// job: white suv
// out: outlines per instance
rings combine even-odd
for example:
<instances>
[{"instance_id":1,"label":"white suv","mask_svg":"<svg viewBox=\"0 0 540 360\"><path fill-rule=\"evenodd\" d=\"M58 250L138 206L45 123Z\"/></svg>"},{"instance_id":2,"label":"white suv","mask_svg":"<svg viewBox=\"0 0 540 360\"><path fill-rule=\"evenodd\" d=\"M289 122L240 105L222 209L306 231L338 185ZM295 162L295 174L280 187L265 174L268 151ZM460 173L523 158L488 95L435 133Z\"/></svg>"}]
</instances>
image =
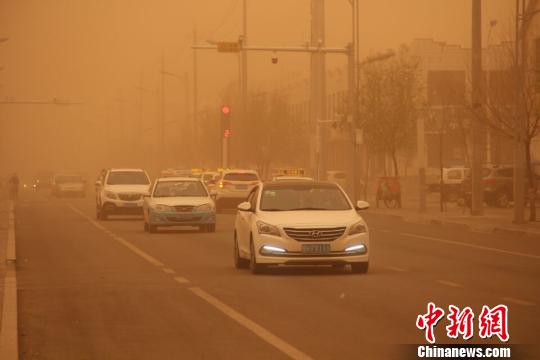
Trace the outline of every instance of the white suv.
<instances>
[{"instance_id":1,"label":"white suv","mask_svg":"<svg viewBox=\"0 0 540 360\"><path fill-rule=\"evenodd\" d=\"M253 170L225 170L222 174L221 178L218 180L217 185L212 191L212 193L215 197L216 206L219 208L230 207L234 208L241 202L245 201L248 195L255 186L260 183L260 178L257 172Z\"/></svg>"},{"instance_id":2,"label":"white suv","mask_svg":"<svg viewBox=\"0 0 540 360\"><path fill-rule=\"evenodd\" d=\"M96 217L101 220L106 220L109 215L123 215L142 214L143 198L149 192L150 182L148 175L143 169L109 169L102 171L95 184L96 188Z\"/></svg>"}]
</instances>

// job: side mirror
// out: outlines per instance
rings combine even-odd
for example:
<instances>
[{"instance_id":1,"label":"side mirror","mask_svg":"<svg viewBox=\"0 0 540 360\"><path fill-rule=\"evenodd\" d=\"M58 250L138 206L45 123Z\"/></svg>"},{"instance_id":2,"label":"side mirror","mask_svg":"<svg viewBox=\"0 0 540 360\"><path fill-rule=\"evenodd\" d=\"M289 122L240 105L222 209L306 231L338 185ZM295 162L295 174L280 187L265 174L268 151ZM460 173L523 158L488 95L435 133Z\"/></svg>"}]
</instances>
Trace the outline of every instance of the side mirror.
<instances>
[{"instance_id":1,"label":"side mirror","mask_svg":"<svg viewBox=\"0 0 540 360\"><path fill-rule=\"evenodd\" d=\"M98 181L95 181L95 186L98 187L102 186L102 182L100 180L96 180Z\"/></svg>"},{"instance_id":2,"label":"side mirror","mask_svg":"<svg viewBox=\"0 0 540 360\"><path fill-rule=\"evenodd\" d=\"M238 210L241 211L251 211L251 203L249 202L241 202L237 207Z\"/></svg>"},{"instance_id":3,"label":"side mirror","mask_svg":"<svg viewBox=\"0 0 540 360\"><path fill-rule=\"evenodd\" d=\"M361 201L357 201L356 206L356 210L365 210L369 208L370 206L370 204L368 202L360 200Z\"/></svg>"}]
</instances>

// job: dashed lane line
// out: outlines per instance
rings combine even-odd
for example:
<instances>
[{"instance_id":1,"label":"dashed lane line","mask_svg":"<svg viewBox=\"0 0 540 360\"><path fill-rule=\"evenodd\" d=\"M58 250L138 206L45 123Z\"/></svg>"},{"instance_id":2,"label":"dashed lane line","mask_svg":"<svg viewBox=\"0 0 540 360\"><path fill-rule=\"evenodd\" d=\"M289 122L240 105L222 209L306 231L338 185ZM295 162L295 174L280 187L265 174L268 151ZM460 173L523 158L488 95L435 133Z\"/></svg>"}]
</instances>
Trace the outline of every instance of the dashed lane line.
<instances>
[{"instance_id":1,"label":"dashed lane line","mask_svg":"<svg viewBox=\"0 0 540 360\"><path fill-rule=\"evenodd\" d=\"M174 274L176 273L175 270L174 270L170 268L165 267L161 268L163 272L167 273L168 274Z\"/></svg>"},{"instance_id":2,"label":"dashed lane line","mask_svg":"<svg viewBox=\"0 0 540 360\"><path fill-rule=\"evenodd\" d=\"M436 280L437 283L451 287L457 288L461 288L464 286L460 284L455 282L444 280Z\"/></svg>"},{"instance_id":3,"label":"dashed lane line","mask_svg":"<svg viewBox=\"0 0 540 360\"><path fill-rule=\"evenodd\" d=\"M504 254L523 257L539 260L540 259L540 255L529 254L518 252L489 247L478 245L465 243L461 242L426 236L409 233L399 233L400 235L405 236L412 237L425 240L433 241L448 244L455 245L472 248Z\"/></svg>"},{"instance_id":4,"label":"dashed lane line","mask_svg":"<svg viewBox=\"0 0 540 360\"><path fill-rule=\"evenodd\" d=\"M275 335L253 321L246 317L227 305L198 287L190 287L189 290L202 299L226 315L230 318L249 330L266 342L279 350L293 359L302 360L308 360L312 358Z\"/></svg>"},{"instance_id":5,"label":"dashed lane line","mask_svg":"<svg viewBox=\"0 0 540 360\"><path fill-rule=\"evenodd\" d=\"M176 281L181 284L186 284L191 282L187 279L183 277L179 276L175 276L174 279Z\"/></svg>"},{"instance_id":6,"label":"dashed lane line","mask_svg":"<svg viewBox=\"0 0 540 360\"><path fill-rule=\"evenodd\" d=\"M265 342L273 346L291 358L297 360L312 360L312 358L261 326L198 287L190 287L189 290L194 294L208 303L244 327L252 332ZM164 264L146 253L122 238L113 234L112 238L124 245L129 249L147 261L163 270L167 269ZM75 207L71 204L67 204L72 210L89 221L93 225L102 230L106 229L94 220ZM187 279L179 276L174 276L175 281L181 284L187 284L191 282Z\"/></svg>"},{"instance_id":7,"label":"dashed lane line","mask_svg":"<svg viewBox=\"0 0 540 360\"><path fill-rule=\"evenodd\" d=\"M160 267L164 266L164 264L150 255L146 253L121 237L113 234L111 237L118 242L125 246L130 250L139 256L153 265ZM105 229L104 227L72 205L71 204L67 204L72 210L81 216L85 218L93 225L99 229Z\"/></svg>"},{"instance_id":8,"label":"dashed lane line","mask_svg":"<svg viewBox=\"0 0 540 360\"><path fill-rule=\"evenodd\" d=\"M513 303L518 305L529 306L535 306L536 304L525 300L509 297L503 297L500 299L508 303Z\"/></svg>"}]
</instances>

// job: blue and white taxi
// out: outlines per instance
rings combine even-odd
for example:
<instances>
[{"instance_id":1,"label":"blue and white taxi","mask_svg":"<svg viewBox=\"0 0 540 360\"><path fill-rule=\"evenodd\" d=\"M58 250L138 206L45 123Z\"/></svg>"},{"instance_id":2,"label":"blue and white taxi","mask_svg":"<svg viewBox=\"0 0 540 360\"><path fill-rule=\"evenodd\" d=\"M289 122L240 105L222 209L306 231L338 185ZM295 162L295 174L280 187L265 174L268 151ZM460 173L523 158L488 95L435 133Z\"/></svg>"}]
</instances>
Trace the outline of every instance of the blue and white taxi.
<instances>
[{"instance_id":1,"label":"blue and white taxi","mask_svg":"<svg viewBox=\"0 0 540 360\"><path fill-rule=\"evenodd\" d=\"M152 233L157 232L159 227L182 226L198 226L200 231L215 232L216 214L215 206L214 202L210 196L206 187L200 179L188 177L163 177L156 180L150 190L150 193L145 196L143 205L144 221L144 230Z\"/></svg>"}]
</instances>

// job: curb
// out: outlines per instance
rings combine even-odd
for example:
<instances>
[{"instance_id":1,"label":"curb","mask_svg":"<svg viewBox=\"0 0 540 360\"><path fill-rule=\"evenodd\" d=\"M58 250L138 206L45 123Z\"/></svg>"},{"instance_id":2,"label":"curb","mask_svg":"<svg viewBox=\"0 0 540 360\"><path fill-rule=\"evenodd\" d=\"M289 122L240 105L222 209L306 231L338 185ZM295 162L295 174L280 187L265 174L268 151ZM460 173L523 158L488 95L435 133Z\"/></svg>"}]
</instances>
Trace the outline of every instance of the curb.
<instances>
[{"instance_id":1,"label":"curb","mask_svg":"<svg viewBox=\"0 0 540 360\"><path fill-rule=\"evenodd\" d=\"M15 264L16 260L15 237L15 225L14 204L10 201L8 217L8 237L7 242L6 265L7 269L4 280L4 294L2 309L2 319L0 327L0 359L5 360L18 360L18 334L17 284Z\"/></svg>"}]
</instances>

